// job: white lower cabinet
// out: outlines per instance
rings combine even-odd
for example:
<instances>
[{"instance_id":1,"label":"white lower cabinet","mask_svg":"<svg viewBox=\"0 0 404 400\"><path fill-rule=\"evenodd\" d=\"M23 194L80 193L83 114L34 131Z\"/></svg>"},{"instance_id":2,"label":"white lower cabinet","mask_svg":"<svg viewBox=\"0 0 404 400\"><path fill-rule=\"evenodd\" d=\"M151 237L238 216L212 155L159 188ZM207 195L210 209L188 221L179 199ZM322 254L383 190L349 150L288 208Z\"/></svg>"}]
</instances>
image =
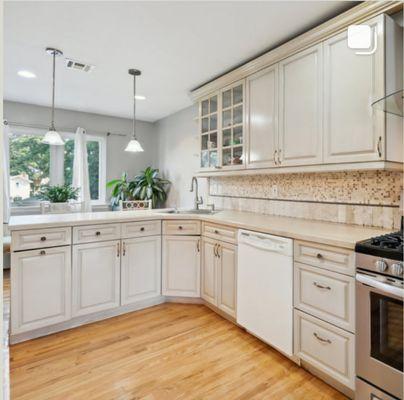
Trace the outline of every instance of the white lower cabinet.
<instances>
[{"instance_id":1,"label":"white lower cabinet","mask_svg":"<svg viewBox=\"0 0 404 400\"><path fill-rule=\"evenodd\" d=\"M201 297L209 303L216 306L227 314L235 318L236 316L236 287L237 265L237 246L235 245L220 241L216 241L208 238L203 238L202 254L203 260L202 259Z\"/></svg>"},{"instance_id":2,"label":"white lower cabinet","mask_svg":"<svg viewBox=\"0 0 404 400\"><path fill-rule=\"evenodd\" d=\"M355 389L355 335L302 312L295 310L294 314L295 344L295 353L301 360L306 361L322 372L351 389Z\"/></svg>"},{"instance_id":3,"label":"white lower cabinet","mask_svg":"<svg viewBox=\"0 0 404 400\"><path fill-rule=\"evenodd\" d=\"M21 333L69 320L71 315L71 246L65 246L12 253L11 284L11 312L12 334Z\"/></svg>"},{"instance_id":4,"label":"white lower cabinet","mask_svg":"<svg viewBox=\"0 0 404 400\"><path fill-rule=\"evenodd\" d=\"M121 278L121 305L125 305L155 297L161 295L161 235L154 236L126 239L122 241Z\"/></svg>"},{"instance_id":5,"label":"white lower cabinet","mask_svg":"<svg viewBox=\"0 0 404 400\"><path fill-rule=\"evenodd\" d=\"M120 247L121 245L119 240L112 241L75 245L73 247L73 272L72 270L73 294L72 304L73 306L73 316L79 316L106 310L113 308L118 307L120 302Z\"/></svg>"},{"instance_id":6,"label":"white lower cabinet","mask_svg":"<svg viewBox=\"0 0 404 400\"><path fill-rule=\"evenodd\" d=\"M163 253L162 270L163 274L162 281L162 294L169 296L194 297L200 297L200 236L163 235Z\"/></svg>"}]
</instances>

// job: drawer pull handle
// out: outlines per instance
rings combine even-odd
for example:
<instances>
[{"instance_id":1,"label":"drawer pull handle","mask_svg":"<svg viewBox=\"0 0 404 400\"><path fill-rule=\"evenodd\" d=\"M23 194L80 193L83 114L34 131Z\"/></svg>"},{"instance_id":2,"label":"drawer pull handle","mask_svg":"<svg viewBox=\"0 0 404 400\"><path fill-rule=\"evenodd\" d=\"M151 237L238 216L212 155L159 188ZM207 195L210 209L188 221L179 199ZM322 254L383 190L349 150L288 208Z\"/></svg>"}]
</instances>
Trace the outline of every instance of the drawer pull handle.
<instances>
[{"instance_id":1,"label":"drawer pull handle","mask_svg":"<svg viewBox=\"0 0 404 400\"><path fill-rule=\"evenodd\" d=\"M43 236L39 239L42 241L46 241L46 237L44 236Z\"/></svg>"},{"instance_id":2,"label":"drawer pull handle","mask_svg":"<svg viewBox=\"0 0 404 400\"><path fill-rule=\"evenodd\" d=\"M46 251L45 250L41 250L40 253L40 255L46 255Z\"/></svg>"},{"instance_id":3,"label":"drawer pull handle","mask_svg":"<svg viewBox=\"0 0 404 400\"><path fill-rule=\"evenodd\" d=\"M140 229L141 232L145 231L145 229L146 228L142 227Z\"/></svg>"},{"instance_id":4,"label":"drawer pull handle","mask_svg":"<svg viewBox=\"0 0 404 400\"><path fill-rule=\"evenodd\" d=\"M199 254L200 250L200 240L198 240L197 243L197 251Z\"/></svg>"},{"instance_id":5,"label":"drawer pull handle","mask_svg":"<svg viewBox=\"0 0 404 400\"><path fill-rule=\"evenodd\" d=\"M325 339L321 337L315 332L314 331L313 335L315 338L321 342L329 344L333 343L328 339Z\"/></svg>"},{"instance_id":6,"label":"drawer pull handle","mask_svg":"<svg viewBox=\"0 0 404 400\"><path fill-rule=\"evenodd\" d=\"M124 241L122 245L123 249L123 256L127 255L126 254L126 244Z\"/></svg>"},{"instance_id":7,"label":"drawer pull handle","mask_svg":"<svg viewBox=\"0 0 404 400\"><path fill-rule=\"evenodd\" d=\"M313 285L320 289L332 290L331 289L331 287L329 286L324 286L316 282L313 282Z\"/></svg>"},{"instance_id":8,"label":"drawer pull handle","mask_svg":"<svg viewBox=\"0 0 404 400\"><path fill-rule=\"evenodd\" d=\"M214 230L215 235L216 234L219 234L219 231L218 230Z\"/></svg>"},{"instance_id":9,"label":"drawer pull handle","mask_svg":"<svg viewBox=\"0 0 404 400\"><path fill-rule=\"evenodd\" d=\"M178 226L178 229L181 230L184 228L182 226Z\"/></svg>"},{"instance_id":10,"label":"drawer pull handle","mask_svg":"<svg viewBox=\"0 0 404 400\"><path fill-rule=\"evenodd\" d=\"M95 235L96 233L96 236L100 236L101 234L101 232L100 231L96 231Z\"/></svg>"},{"instance_id":11,"label":"drawer pull handle","mask_svg":"<svg viewBox=\"0 0 404 400\"><path fill-rule=\"evenodd\" d=\"M118 241L117 246L117 256L119 259L120 255L120 244Z\"/></svg>"},{"instance_id":12,"label":"drawer pull handle","mask_svg":"<svg viewBox=\"0 0 404 400\"><path fill-rule=\"evenodd\" d=\"M323 255L321 253L317 253L316 257L319 259L323 259Z\"/></svg>"},{"instance_id":13,"label":"drawer pull handle","mask_svg":"<svg viewBox=\"0 0 404 400\"><path fill-rule=\"evenodd\" d=\"M213 250L214 256L217 257L217 246L219 245L215 244Z\"/></svg>"}]
</instances>

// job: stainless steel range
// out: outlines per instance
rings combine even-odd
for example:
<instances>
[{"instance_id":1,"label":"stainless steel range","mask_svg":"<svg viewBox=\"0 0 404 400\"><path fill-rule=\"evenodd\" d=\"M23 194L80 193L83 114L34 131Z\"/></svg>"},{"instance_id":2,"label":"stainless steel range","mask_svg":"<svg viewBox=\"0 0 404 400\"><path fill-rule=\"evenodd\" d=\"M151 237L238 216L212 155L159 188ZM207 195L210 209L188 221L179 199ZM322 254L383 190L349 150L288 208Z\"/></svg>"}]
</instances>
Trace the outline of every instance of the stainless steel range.
<instances>
[{"instance_id":1,"label":"stainless steel range","mask_svg":"<svg viewBox=\"0 0 404 400\"><path fill-rule=\"evenodd\" d=\"M356 282L356 399L360 400L397 399L403 400L403 387L404 383L403 366L403 298L404 294L403 275L403 231L398 232L373 238L357 243L355 248L357 273Z\"/></svg>"}]
</instances>

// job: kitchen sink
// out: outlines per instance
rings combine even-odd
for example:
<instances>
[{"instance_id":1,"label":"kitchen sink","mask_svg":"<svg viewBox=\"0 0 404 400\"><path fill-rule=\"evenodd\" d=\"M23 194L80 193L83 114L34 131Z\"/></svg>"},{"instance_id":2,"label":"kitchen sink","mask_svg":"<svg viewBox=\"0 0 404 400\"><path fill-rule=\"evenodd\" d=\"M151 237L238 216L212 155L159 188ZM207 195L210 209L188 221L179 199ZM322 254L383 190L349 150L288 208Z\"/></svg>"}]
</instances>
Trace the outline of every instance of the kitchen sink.
<instances>
[{"instance_id":1,"label":"kitchen sink","mask_svg":"<svg viewBox=\"0 0 404 400\"><path fill-rule=\"evenodd\" d=\"M195 209L192 209L188 210L173 210L163 211L163 213L172 214L200 214L207 215L216 213L218 211L214 211L207 209L201 209L197 210Z\"/></svg>"}]
</instances>

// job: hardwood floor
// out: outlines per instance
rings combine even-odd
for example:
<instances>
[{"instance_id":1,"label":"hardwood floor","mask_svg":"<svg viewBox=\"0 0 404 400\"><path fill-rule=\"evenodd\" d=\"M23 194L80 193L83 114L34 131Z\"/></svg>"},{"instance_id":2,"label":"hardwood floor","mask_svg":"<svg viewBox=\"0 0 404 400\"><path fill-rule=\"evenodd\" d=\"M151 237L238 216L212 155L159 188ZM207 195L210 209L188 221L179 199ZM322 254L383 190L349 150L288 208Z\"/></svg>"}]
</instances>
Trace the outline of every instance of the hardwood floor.
<instances>
[{"instance_id":1,"label":"hardwood floor","mask_svg":"<svg viewBox=\"0 0 404 400\"><path fill-rule=\"evenodd\" d=\"M268 399L345 399L345 397L280 354L202 305L165 303L161 305L15 345L11 346L11 399L16 400L77 400L118 400L229 399L233 400Z\"/></svg>"}]
</instances>

